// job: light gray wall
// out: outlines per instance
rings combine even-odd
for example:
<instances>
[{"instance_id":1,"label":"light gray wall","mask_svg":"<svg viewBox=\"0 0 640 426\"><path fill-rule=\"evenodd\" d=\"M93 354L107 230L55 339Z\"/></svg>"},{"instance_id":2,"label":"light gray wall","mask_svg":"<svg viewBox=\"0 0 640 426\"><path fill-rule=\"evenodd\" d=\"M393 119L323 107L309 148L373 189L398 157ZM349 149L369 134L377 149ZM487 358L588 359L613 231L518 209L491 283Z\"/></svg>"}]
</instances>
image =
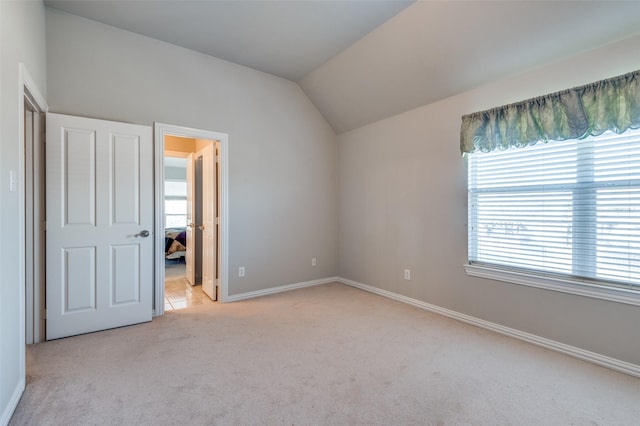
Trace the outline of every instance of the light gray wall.
<instances>
[{"instance_id":1,"label":"light gray wall","mask_svg":"<svg viewBox=\"0 0 640 426\"><path fill-rule=\"evenodd\" d=\"M55 112L149 125L154 121L221 132L229 134L230 276L229 295L269 288L275 286L334 276L337 269L336 138L331 128L295 83L172 45L47 8L48 99L51 111ZM246 277L237 278L238 266L246 266ZM318 266L311 267L311 257L318 257Z\"/></svg>"},{"instance_id":2,"label":"light gray wall","mask_svg":"<svg viewBox=\"0 0 640 426\"><path fill-rule=\"evenodd\" d=\"M19 62L23 62L41 93L46 96L46 62L44 26L45 22L45 11L41 2L11 1L2 0L0 4L0 183L0 233L3 242L0 247L0 424L8 420L9 412L21 394L24 384L22 351L24 347L24 338L18 325L22 320L20 312L24 302L20 295L25 283L20 281L20 258L17 242L25 237L19 234L19 203L18 192L9 192L9 176L12 169L18 178L19 150L23 143L19 137L19 123L21 119L19 112Z\"/></svg>"},{"instance_id":3,"label":"light gray wall","mask_svg":"<svg viewBox=\"0 0 640 426\"><path fill-rule=\"evenodd\" d=\"M459 134L462 115L584 84L632 71L640 68L640 36L515 77L507 79L386 119L339 136L339 275L343 277L506 326L640 365L640 307L633 306L467 276L462 266L467 260L467 218L466 167L459 151ZM405 267L412 269L412 281L402 280Z\"/></svg>"}]
</instances>

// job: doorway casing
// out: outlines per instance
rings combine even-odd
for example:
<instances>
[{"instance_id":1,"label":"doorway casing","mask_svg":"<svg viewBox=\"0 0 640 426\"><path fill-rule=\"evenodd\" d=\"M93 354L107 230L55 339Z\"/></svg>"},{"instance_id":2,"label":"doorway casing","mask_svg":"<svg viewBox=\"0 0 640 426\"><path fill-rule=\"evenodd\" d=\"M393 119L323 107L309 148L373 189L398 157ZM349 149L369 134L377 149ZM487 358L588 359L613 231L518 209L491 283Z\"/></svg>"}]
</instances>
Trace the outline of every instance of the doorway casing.
<instances>
[{"instance_id":1,"label":"doorway casing","mask_svg":"<svg viewBox=\"0 0 640 426\"><path fill-rule=\"evenodd\" d=\"M36 276L41 276L44 272L39 264L27 264L26 251L27 246L26 235L26 200L27 194L25 169L26 149L26 139L27 131L24 119L27 109L40 115L46 113L48 109L46 101L24 64L19 63L19 138L20 142L18 168L16 179L18 180L19 212L19 233L20 237L18 245L21 295L20 300L21 316L20 332L25 338L25 343L38 343L44 340L44 334L40 331L33 335L34 327L37 331L43 319L44 313L41 309L37 309L30 313L29 318L26 317L27 311L26 307L27 303L32 307L37 304L33 301L43 300L44 296L43 282L30 282L31 288L27 292L26 285L26 267L34 270ZM38 135L33 135L35 143L43 143L43 129L41 128ZM27 342L27 329L31 330L29 341ZM45 240L40 240L38 244L43 244ZM45 206L37 205L40 209Z\"/></svg>"},{"instance_id":2,"label":"doorway casing","mask_svg":"<svg viewBox=\"0 0 640 426\"><path fill-rule=\"evenodd\" d=\"M229 225L228 204L228 135L223 133L155 122L154 127L155 153L155 246L154 312L154 316L164 315L164 281L165 277L164 264L164 185L164 136L173 136L218 141L220 149L219 154L219 173L218 180L219 202L219 244L218 248L219 298L221 303L226 303L228 299L228 270Z\"/></svg>"}]
</instances>

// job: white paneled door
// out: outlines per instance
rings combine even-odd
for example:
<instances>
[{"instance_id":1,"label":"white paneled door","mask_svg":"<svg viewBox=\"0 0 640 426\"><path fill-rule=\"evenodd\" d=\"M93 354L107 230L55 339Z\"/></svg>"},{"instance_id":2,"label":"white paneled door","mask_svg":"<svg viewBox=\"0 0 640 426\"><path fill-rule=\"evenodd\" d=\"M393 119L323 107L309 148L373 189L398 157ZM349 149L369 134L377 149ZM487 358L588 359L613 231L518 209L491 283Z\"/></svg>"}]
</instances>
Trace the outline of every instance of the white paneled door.
<instances>
[{"instance_id":1,"label":"white paneled door","mask_svg":"<svg viewBox=\"0 0 640 426\"><path fill-rule=\"evenodd\" d=\"M186 268L186 277L188 281L192 286L196 285L195 272L195 253L194 249L195 245L195 230L196 228L194 210L195 201L194 192L195 175L194 158L194 154L190 153L186 159L187 200L187 210L186 247L186 254L185 258Z\"/></svg>"},{"instance_id":2,"label":"white paneled door","mask_svg":"<svg viewBox=\"0 0 640 426\"><path fill-rule=\"evenodd\" d=\"M202 178L203 182L202 189L203 196L202 211L203 228L202 237L203 242L202 265L202 291L213 300L217 300L216 287L216 276L217 260L216 251L217 247L216 228L216 194L217 180L215 164L216 160L215 148L214 143L209 143L202 151Z\"/></svg>"},{"instance_id":3,"label":"white paneled door","mask_svg":"<svg viewBox=\"0 0 640 426\"><path fill-rule=\"evenodd\" d=\"M46 127L46 225L46 336L47 340L150 321L152 316L153 266L153 151L150 127L55 114L47 114Z\"/></svg>"}]
</instances>

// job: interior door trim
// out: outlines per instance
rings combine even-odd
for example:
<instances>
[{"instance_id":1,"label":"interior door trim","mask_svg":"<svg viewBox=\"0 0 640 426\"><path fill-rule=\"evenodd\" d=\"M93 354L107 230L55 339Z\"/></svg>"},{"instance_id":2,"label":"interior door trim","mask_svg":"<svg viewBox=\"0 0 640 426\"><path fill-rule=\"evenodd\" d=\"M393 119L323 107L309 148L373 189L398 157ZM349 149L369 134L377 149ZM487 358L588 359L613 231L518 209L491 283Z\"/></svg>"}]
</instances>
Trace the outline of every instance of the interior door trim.
<instances>
[{"instance_id":1,"label":"interior door trim","mask_svg":"<svg viewBox=\"0 0 640 426\"><path fill-rule=\"evenodd\" d=\"M219 245L218 268L220 276L220 303L228 302L229 221L228 182L228 134L224 133L154 122L155 170L155 268L154 291L154 316L160 316L164 314L164 282L165 278L164 261L164 137L168 135L181 137L211 140L220 142L218 186L219 190L219 219L220 223L219 232Z\"/></svg>"},{"instance_id":2,"label":"interior door trim","mask_svg":"<svg viewBox=\"0 0 640 426\"><path fill-rule=\"evenodd\" d=\"M26 381L26 313L25 268L26 264L25 248L26 244L25 237L25 169L24 165L25 159L25 125L24 121L25 109L25 100L29 103L30 107L39 113L46 113L49 109L45 98L42 94L25 65L20 62L18 73L18 103L17 107L18 117L18 170L14 177L17 181L18 203L18 227L19 231L18 248L19 299L18 303L19 317L18 325L19 341L19 374L20 382L18 386L19 393L17 399L9 401L8 407L5 407L4 412L13 412L25 387ZM40 321L40 312L36 312L37 321ZM0 275L0 285L4 284Z\"/></svg>"}]
</instances>

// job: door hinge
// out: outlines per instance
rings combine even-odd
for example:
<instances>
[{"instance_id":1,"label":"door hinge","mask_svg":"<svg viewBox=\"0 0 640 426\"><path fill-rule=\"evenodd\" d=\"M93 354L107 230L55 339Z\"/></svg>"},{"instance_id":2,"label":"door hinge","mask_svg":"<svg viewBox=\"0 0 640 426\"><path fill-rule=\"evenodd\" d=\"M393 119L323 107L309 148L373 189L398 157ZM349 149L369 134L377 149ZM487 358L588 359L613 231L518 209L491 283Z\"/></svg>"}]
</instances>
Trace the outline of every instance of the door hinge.
<instances>
[{"instance_id":1,"label":"door hinge","mask_svg":"<svg viewBox=\"0 0 640 426\"><path fill-rule=\"evenodd\" d=\"M219 225L220 224L220 220L219 217L216 217L215 222L216 225Z\"/></svg>"},{"instance_id":2,"label":"door hinge","mask_svg":"<svg viewBox=\"0 0 640 426\"><path fill-rule=\"evenodd\" d=\"M220 163L220 156L218 155L216 155L216 163Z\"/></svg>"},{"instance_id":3,"label":"door hinge","mask_svg":"<svg viewBox=\"0 0 640 426\"><path fill-rule=\"evenodd\" d=\"M41 224L41 229L42 231L46 231L47 229L47 223L46 221L42 221Z\"/></svg>"},{"instance_id":4,"label":"door hinge","mask_svg":"<svg viewBox=\"0 0 640 426\"><path fill-rule=\"evenodd\" d=\"M42 320L43 319L47 319L47 310L45 309L43 309L41 313Z\"/></svg>"}]
</instances>

